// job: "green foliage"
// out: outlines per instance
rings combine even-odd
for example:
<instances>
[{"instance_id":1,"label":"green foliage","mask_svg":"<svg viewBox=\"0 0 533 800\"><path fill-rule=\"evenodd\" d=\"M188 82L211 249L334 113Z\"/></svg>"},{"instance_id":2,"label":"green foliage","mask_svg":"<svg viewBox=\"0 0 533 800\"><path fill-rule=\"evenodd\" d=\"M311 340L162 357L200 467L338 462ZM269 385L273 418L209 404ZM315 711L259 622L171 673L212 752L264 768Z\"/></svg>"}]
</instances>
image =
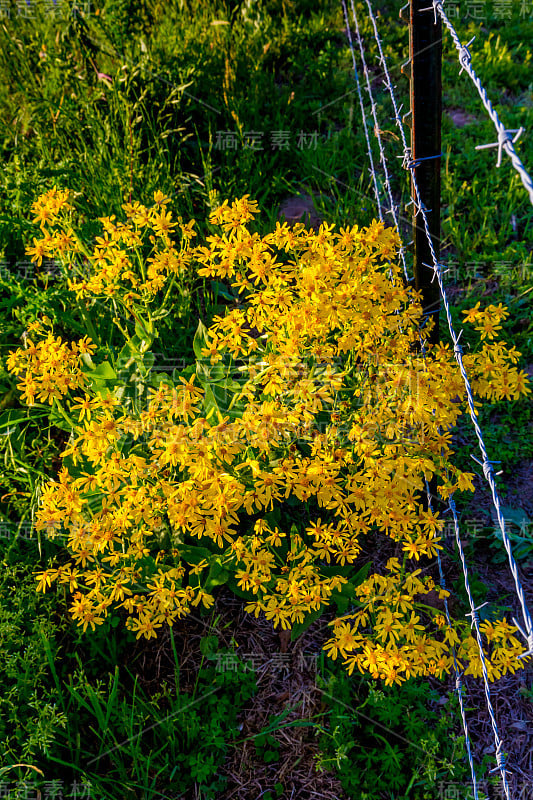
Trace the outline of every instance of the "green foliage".
<instances>
[{"instance_id":1,"label":"green foliage","mask_svg":"<svg viewBox=\"0 0 533 800\"><path fill-rule=\"evenodd\" d=\"M237 714L255 690L255 678L252 672L234 671L218 671L214 666L200 669L193 693L180 691L163 681L156 693L149 696L141 689L137 678L117 666L107 679L89 680L79 658L79 666L65 681L62 701L68 728L48 754L50 760L86 777L97 797L114 798L120 785L123 798L138 797L140 789L146 798L156 798L162 790L180 793L191 791L195 785L202 796L214 800L225 787L225 779L220 776L220 769L232 740L237 736Z\"/></svg>"},{"instance_id":2,"label":"green foliage","mask_svg":"<svg viewBox=\"0 0 533 800\"><path fill-rule=\"evenodd\" d=\"M279 743L271 733L262 733L255 737L254 741L257 757L266 763L269 763L278 761L280 757L279 750Z\"/></svg>"},{"instance_id":3,"label":"green foliage","mask_svg":"<svg viewBox=\"0 0 533 800\"><path fill-rule=\"evenodd\" d=\"M237 715L255 691L255 673L238 665L230 671L220 671L215 664L200 668L193 691L180 690L180 668L174 646L174 686L163 680L155 693L149 694L140 687L138 677L124 667L134 639L131 633L118 637L112 621L82 640L54 615L54 597L38 597L24 565L10 566L4 564L0 589L0 654L3 662L0 703L0 733L3 742L2 761L7 782L13 782L10 798L16 798L16 781L25 779L44 789L44 781L59 777L65 782L82 779L91 785L92 797L104 800L120 797L157 798L164 789L184 794L196 787L207 800L218 798L226 785L219 768L238 733ZM210 635L201 649L208 655L225 655L225 650L218 650L218 638ZM43 772L42 782L31 770L17 765L31 763Z\"/></svg>"},{"instance_id":4,"label":"green foliage","mask_svg":"<svg viewBox=\"0 0 533 800\"><path fill-rule=\"evenodd\" d=\"M501 506L500 509L505 521L505 531L511 542L515 559L520 560L529 557L533 552L533 523L524 510L520 508L518 509L507 506ZM503 543L503 537L495 510L493 508L492 515L494 526L493 534ZM503 546L499 544L494 559L496 563L502 563L507 560L507 555L503 550Z\"/></svg>"},{"instance_id":5,"label":"green foliage","mask_svg":"<svg viewBox=\"0 0 533 800\"><path fill-rule=\"evenodd\" d=\"M440 780L467 787L469 783L469 769L465 759L464 736L460 735L460 721L457 697L453 694L449 696L431 689L427 682L412 679L401 685L386 687L366 678L350 680L338 669L327 670L318 682L329 711L327 726L322 728L320 740L322 751L317 760L317 769L335 765L348 797L382 800L431 800L438 796Z\"/></svg>"},{"instance_id":6,"label":"green foliage","mask_svg":"<svg viewBox=\"0 0 533 800\"><path fill-rule=\"evenodd\" d=\"M33 759L40 753L47 750L58 734L66 726L66 716L60 708L57 689L50 685L46 659L46 647L52 652L56 652L57 640L62 628L55 614L54 597L36 596L34 581L24 562L8 563L4 558L0 572L0 660L2 667L0 674L0 737L3 766ZM5 544L4 539L0 544L3 555Z\"/></svg>"}]
</instances>

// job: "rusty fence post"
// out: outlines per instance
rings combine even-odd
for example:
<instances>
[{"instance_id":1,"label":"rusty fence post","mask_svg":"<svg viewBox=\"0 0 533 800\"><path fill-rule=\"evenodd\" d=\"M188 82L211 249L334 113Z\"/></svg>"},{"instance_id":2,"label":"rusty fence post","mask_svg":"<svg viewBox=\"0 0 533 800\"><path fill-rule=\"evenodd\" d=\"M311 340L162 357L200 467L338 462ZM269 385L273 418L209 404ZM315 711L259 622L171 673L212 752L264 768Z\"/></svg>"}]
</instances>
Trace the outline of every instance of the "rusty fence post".
<instances>
[{"instance_id":1,"label":"rusty fence post","mask_svg":"<svg viewBox=\"0 0 533 800\"><path fill-rule=\"evenodd\" d=\"M433 246L438 262L440 241L441 145L441 126L442 104L441 79L442 47L442 25L440 15L433 13L433 9L428 9L428 0L410 0L410 22L409 26L410 62L411 154L415 163L414 174L420 193L420 200L426 211ZM424 313L434 320L435 325L428 338L429 342L438 342L439 335L440 290L432 268L432 258L422 217L413 203L413 228L414 284L416 289L422 291ZM412 198L415 193L412 186Z\"/></svg>"}]
</instances>

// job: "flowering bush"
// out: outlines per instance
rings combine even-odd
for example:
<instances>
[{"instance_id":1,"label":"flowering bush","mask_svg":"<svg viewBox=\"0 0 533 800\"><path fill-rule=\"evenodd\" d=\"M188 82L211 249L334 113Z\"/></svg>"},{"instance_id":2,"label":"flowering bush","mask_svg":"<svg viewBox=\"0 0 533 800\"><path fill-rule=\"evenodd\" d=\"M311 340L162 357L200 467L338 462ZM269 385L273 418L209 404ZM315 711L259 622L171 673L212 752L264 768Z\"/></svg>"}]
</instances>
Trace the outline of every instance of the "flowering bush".
<instances>
[{"instance_id":1,"label":"flowering bush","mask_svg":"<svg viewBox=\"0 0 533 800\"><path fill-rule=\"evenodd\" d=\"M64 535L73 561L38 573L38 588L45 591L56 580L72 593L71 615L85 629L102 624L112 609L120 609L128 628L149 639L200 604L211 607L215 586L225 583L248 600L246 610L296 634L333 603L339 613L324 649L335 659L340 653L350 673L356 668L394 684L414 675L443 674L453 668L453 647L465 673L481 674L477 645L464 621L450 625L428 598L448 594L421 570L436 556L443 520L424 504L426 481L433 480L443 500L457 490L473 490L472 475L453 466L450 430L465 406L464 383L448 345L420 347L422 313L418 293L405 285L396 258L400 242L397 232L375 221L365 229L321 226L318 233L284 223L263 238L249 229L258 207L246 197L216 209L209 221L223 230L193 248L193 223L173 222L164 196L156 192L154 208L125 204L126 223L103 219L105 232L90 251L73 232L68 197L54 189L33 206L44 237L34 241L33 261L48 255L62 258L70 286L78 298L96 298L120 308L135 325L134 337L115 319L126 340L114 363L97 360L96 346L86 338L69 346L49 331L46 319L33 323L23 347L10 354L7 367L19 377L24 400L51 404L71 432L59 476L44 487L34 526L52 536ZM200 323L195 340L196 365L172 375L154 372L150 349L157 332L154 324L177 274L194 264L202 277L221 279L233 286L235 302L207 330ZM529 392L526 376L515 367L519 354L495 339L507 311L501 306L480 310L479 304L466 315L481 334L481 349L463 357L478 398L517 398ZM482 623L490 679L523 666L523 648L506 619ZM373 554L386 564L382 572L371 571ZM176 227L182 233L178 246L169 238Z\"/></svg>"}]
</instances>

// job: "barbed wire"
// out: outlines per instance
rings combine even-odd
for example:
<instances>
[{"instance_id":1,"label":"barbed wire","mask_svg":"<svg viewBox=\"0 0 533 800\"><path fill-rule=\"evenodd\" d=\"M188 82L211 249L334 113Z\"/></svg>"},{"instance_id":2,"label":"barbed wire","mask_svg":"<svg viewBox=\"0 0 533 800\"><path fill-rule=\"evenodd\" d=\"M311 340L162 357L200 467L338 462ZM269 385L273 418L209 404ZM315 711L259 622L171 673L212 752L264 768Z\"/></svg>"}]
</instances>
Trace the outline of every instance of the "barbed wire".
<instances>
[{"instance_id":1,"label":"barbed wire","mask_svg":"<svg viewBox=\"0 0 533 800\"><path fill-rule=\"evenodd\" d=\"M453 25L444 11L442 0L432 0L432 5L423 11L433 10L436 24L438 14L448 30L458 51L458 58L461 68L459 75L464 71L468 74L477 89L483 104L496 128L498 139L496 143L477 145L476 150L498 147L498 154L496 168L500 168L503 150L508 154L515 169L518 173L528 193L530 201L533 205L533 181L514 148L514 144L524 131L523 127L511 130L506 129L492 105L486 90L483 86L480 79L471 65L472 58L469 49L475 38L471 39L466 45L462 43ZM512 133L516 134L513 138Z\"/></svg>"},{"instance_id":2,"label":"barbed wire","mask_svg":"<svg viewBox=\"0 0 533 800\"><path fill-rule=\"evenodd\" d=\"M421 200L415 173L412 172L413 187L416 194L416 203L422 214L424 225L430 248L433 265L424 265L434 270L433 280L436 276L438 282L447 319L449 331L454 345L454 351L465 385L470 415L476 434L482 458L481 462L471 456L482 467L483 473L490 487L493 501L496 511L499 525L521 607L526 634L517 624L518 628L528 643L528 651L521 656L533 655L533 623L527 605L523 588L518 573L518 568L512 553L511 542L505 531L505 519L501 511L500 499L495 483L492 463L489 459L475 408L472 389L462 358L462 349L459 343L461 332L457 336L454 330L449 303L442 280L441 266L438 262L429 230L426 213ZM442 6L441 0L434 0L434 5Z\"/></svg>"},{"instance_id":3,"label":"barbed wire","mask_svg":"<svg viewBox=\"0 0 533 800\"><path fill-rule=\"evenodd\" d=\"M464 576L464 582L471 610L468 616L472 617L471 627L475 627L476 639L480 655L481 666L487 707L493 732L496 747L495 754L497 766L489 772L499 770L506 799L511 800L510 789L507 779L506 762L505 755L503 751L503 742L500 737L494 711L491 700L488 676L479 623L479 608L475 608L468 576L468 569L460 537L457 513L453 496L449 496L449 507L452 513L454 524L455 536Z\"/></svg>"},{"instance_id":4,"label":"barbed wire","mask_svg":"<svg viewBox=\"0 0 533 800\"><path fill-rule=\"evenodd\" d=\"M354 0L350 0L356 35L358 41L362 65L374 123L374 131L378 143L380 154L380 161L382 165L385 177L385 187L389 200L389 208L387 213L391 213L396 228L399 232L399 222L396 211L396 206L393 199L387 162L382 142L379 124L377 117L377 106L372 91L368 68L366 61L358 20L354 4ZM403 242L399 252L406 281L409 281L405 257L405 248ZM381 211L379 208L380 217L382 220Z\"/></svg>"},{"instance_id":5,"label":"barbed wire","mask_svg":"<svg viewBox=\"0 0 533 800\"><path fill-rule=\"evenodd\" d=\"M455 643L452 646L452 653L454 668L456 679L455 686L459 701L462 724L465 735L465 743L472 779L472 783L474 794L474 800L478 800L477 780L471 746L471 743L463 700L463 684L462 679L463 675L460 670L457 661ZM439 550L437 548L437 559L440 585L444 590L446 587L445 579ZM451 618L449 612L447 597L445 595L443 599L446 618L449 630L453 629ZM428 508L432 512L430 487L426 479L426 489Z\"/></svg>"},{"instance_id":6,"label":"barbed wire","mask_svg":"<svg viewBox=\"0 0 533 800\"><path fill-rule=\"evenodd\" d=\"M367 124L367 119L364 107L363 98L358 73L350 25L347 8L345 0L341 0L347 29L347 34L352 58L353 66L360 106L370 165L370 171L374 186L374 191L376 198L379 216L381 221L384 222L381 206L381 200L375 167Z\"/></svg>"},{"instance_id":7,"label":"barbed wire","mask_svg":"<svg viewBox=\"0 0 533 800\"><path fill-rule=\"evenodd\" d=\"M400 131L404 143L403 166L411 172L414 195L411 200L422 217L433 263L424 265L434 271L433 279L437 278L455 354L466 389L470 416L475 430L483 462L478 462L482 467L484 476L489 484L498 520L521 607L529 650L522 656L533 655L533 625L526 603L524 591L520 581L509 538L505 532L505 520L501 511L501 505L494 479L492 464L488 457L485 444L475 409L472 388L462 360L462 349L459 343L460 335L456 334L451 316L450 306L443 283L441 265L438 261L429 229L426 210L421 200L418 184L414 170L415 164L412 160L410 149L407 145L397 105L394 98L395 121ZM389 91L394 94L375 19L370 0L365 0L373 24ZM522 629L517 626L523 635Z\"/></svg>"},{"instance_id":8,"label":"barbed wire","mask_svg":"<svg viewBox=\"0 0 533 800\"><path fill-rule=\"evenodd\" d=\"M516 563L512 554L510 541L505 532L505 520L502 514L491 463L488 458L474 403L470 382L463 363L462 350L459 341L461 333L456 335L451 317L449 302L442 281L442 271L435 252L430 232L425 208L421 200L420 193L414 170L416 164L407 143L385 57L370 0L365 0L373 27L386 85L392 99L395 122L400 132L403 146L403 167L411 172L413 193L411 200L416 209L415 215L421 213L433 263L425 266L432 268L438 283L446 314L449 330L454 346L454 354L459 366L466 389L470 416L473 423L482 457L481 465L485 477L489 484L510 566L523 615L525 630L520 627L513 617L513 621L528 643L528 650L519 657L524 658L533 654L533 632L531 619L527 606ZM449 506L453 516L457 543L463 569L465 585L471 608L472 623L476 629L476 637L480 655L485 693L496 745L496 755L497 767L491 772L499 769L506 797L510 800L503 748L490 698L490 692L477 610L473 603L465 558L459 536L459 530L454 500L450 496ZM517 168L516 158L527 178L531 181L512 146L513 141L503 127L485 94L484 103L490 105L489 113L497 126L499 137L499 150L498 167L501 160L501 150L505 148ZM475 794L477 798L477 788L468 732L462 701L457 663L454 654L454 664L456 668L456 684L458 691ZM438 12L443 11L441 0L434 0L432 7L424 10L434 10L436 23ZM463 49L461 65L468 71L469 62ZM480 83L474 73L475 80L481 95ZM442 577L442 569L439 558L439 569ZM455 33L459 47L463 47ZM380 128L376 121L376 132ZM513 160L512 152L517 157Z\"/></svg>"},{"instance_id":9,"label":"barbed wire","mask_svg":"<svg viewBox=\"0 0 533 800\"><path fill-rule=\"evenodd\" d=\"M461 719L465 737L465 743L471 774L472 784L474 792L474 800L479 800L474 762L472 754L472 746L463 702L461 677L455 653L455 645L452 649L454 668L456 679L456 691L458 696L461 713ZM370 15L374 25L375 37L377 42L386 83L390 93L395 113L395 119L399 120L399 112L387 67L371 6L369 6ZM410 150L407 146L403 125L399 125L404 149L404 167L412 162ZM364 65L365 73L368 74L364 52L359 34L358 22L352 0L352 9L354 13L354 20L361 49L361 59ZM439 552L437 551L440 579L444 589L444 577ZM451 628L451 621L447 601L445 597L445 609L448 624ZM426 481L428 506L431 511L431 506L429 486ZM420 335L422 353L425 359L425 349L423 341ZM375 115L375 130L379 132L379 125ZM386 161L385 155L381 146L382 163ZM368 87L369 94L372 98L370 85ZM375 105L372 97L373 113ZM354 54L352 50L352 58Z\"/></svg>"},{"instance_id":10,"label":"barbed wire","mask_svg":"<svg viewBox=\"0 0 533 800\"><path fill-rule=\"evenodd\" d=\"M360 51L363 68L367 83L367 90L372 108L372 112L374 120L374 131L379 143L380 155L380 160L384 168L390 203L390 211L392 212L396 229L399 233L399 227L391 191L388 171L385 154L382 144L376 112L376 105L372 93L364 52L353 1L351 0L351 5ZM382 205L378 185L378 181L373 159L370 140L362 93L359 81L347 7L344 0L342 0L343 9L347 28L347 33L352 57L365 133L370 163L370 169L373 179L379 216L382 223L385 224L382 212ZM408 283L409 279L404 252L405 248L402 243L400 252L405 278ZM392 267L389 267L389 279L393 286L395 283ZM399 335L403 334L402 324L398 321ZM401 309L396 309L393 314L399 318Z\"/></svg>"}]
</instances>

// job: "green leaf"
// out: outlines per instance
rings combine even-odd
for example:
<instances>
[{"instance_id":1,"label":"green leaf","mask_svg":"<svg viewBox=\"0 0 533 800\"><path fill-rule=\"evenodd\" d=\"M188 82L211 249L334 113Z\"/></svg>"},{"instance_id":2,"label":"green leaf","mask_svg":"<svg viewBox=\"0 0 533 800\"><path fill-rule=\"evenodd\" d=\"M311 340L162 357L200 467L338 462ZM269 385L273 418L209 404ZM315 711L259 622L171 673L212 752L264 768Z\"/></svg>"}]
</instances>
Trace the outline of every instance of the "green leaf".
<instances>
[{"instance_id":1,"label":"green leaf","mask_svg":"<svg viewBox=\"0 0 533 800\"><path fill-rule=\"evenodd\" d=\"M196 364L192 364L182 370L175 368L172 373L172 381L176 386L179 382L179 378L182 377L188 380L194 374L196 374Z\"/></svg>"},{"instance_id":2,"label":"green leaf","mask_svg":"<svg viewBox=\"0 0 533 800\"><path fill-rule=\"evenodd\" d=\"M194 338L193 343L193 349L197 359L200 361L203 359L201 350L207 346L207 329L200 319Z\"/></svg>"},{"instance_id":3,"label":"green leaf","mask_svg":"<svg viewBox=\"0 0 533 800\"><path fill-rule=\"evenodd\" d=\"M313 622L321 617L326 608L322 606L308 613L304 622L294 624L291 629L291 642L293 642L308 629Z\"/></svg>"},{"instance_id":4,"label":"green leaf","mask_svg":"<svg viewBox=\"0 0 533 800\"><path fill-rule=\"evenodd\" d=\"M109 362L105 361L100 364L93 369L89 370L83 370L84 374L89 378L98 382L109 382L117 380L117 374Z\"/></svg>"},{"instance_id":5,"label":"green leaf","mask_svg":"<svg viewBox=\"0 0 533 800\"><path fill-rule=\"evenodd\" d=\"M229 301L234 302L236 298L234 294L226 286L226 285L218 281L213 281L212 284L213 291L215 295L215 301L219 296Z\"/></svg>"},{"instance_id":6,"label":"green leaf","mask_svg":"<svg viewBox=\"0 0 533 800\"><path fill-rule=\"evenodd\" d=\"M216 416L215 422L218 422L222 416L214 394L210 386L207 386L205 390L204 405L205 416L208 421L213 415L217 415Z\"/></svg>"},{"instance_id":7,"label":"green leaf","mask_svg":"<svg viewBox=\"0 0 533 800\"><path fill-rule=\"evenodd\" d=\"M151 372L150 377L148 382L151 388L158 389L161 383L162 383L168 386L172 386L173 382L171 377L168 373L164 372Z\"/></svg>"},{"instance_id":8,"label":"green leaf","mask_svg":"<svg viewBox=\"0 0 533 800\"><path fill-rule=\"evenodd\" d=\"M151 370L155 362L155 356L153 352L145 352L143 360L143 366L148 374Z\"/></svg>"},{"instance_id":9,"label":"green leaf","mask_svg":"<svg viewBox=\"0 0 533 800\"><path fill-rule=\"evenodd\" d=\"M197 362L197 365L202 367L206 375L209 375L211 380L215 382L223 381L226 377L229 369L219 363L211 364L210 358L203 358Z\"/></svg>"},{"instance_id":10,"label":"green leaf","mask_svg":"<svg viewBox=\"0 0 533 800\"><path fill-rule=\"evenodd\" d=\"M149 340L153 341L154 338L157 338L158 334L151 320L145 321L140 318L137 313L137 321L135 327L135 333L138 338L142 340Z\"/></svg>"},{"instance_id":11,"label":"green leaf","mask_svg":"<svg viewBox=\"0 0 533 800\"><path fill-rule=\"evenodd\" d=\"M355 575L350 578L350 582L353 586L357 586L364 582L366 579L370 570L371 562L367 562Z\"/></svg>"},{"instance_id":12,"label":"green leaf","mask_svg":"<svg viewBox=\"0 0 533 800\"><path fill-rule=\"evenodd\" d=\"M91 370L95 369L95 365L89 353L83 353L80 357L82 362L87 368L87 369Z\"/></svg>"},{"instance_id":13,"label":"green leaf","mask_svg":"<svg viewBox=\"0 0 533 800\"><path fill-rule=\"evenodd\" d=\"M152 337L138 337L136 334L130 341L133 351L138 353L142 356L147 353L151 346L153 341Z\"/></svg>"},{"instance_id":14,"label":"green leaf","mask_svg":"<svg viewBox=\"0 0 533 800\"><path fill-rule=\"evenodd\" d=\"M300 545L296 542L294 537L300 537L300 532L298 526L294 523L293 523L290 530L291 548L291 552L295 552Z\"/></svg>"},{"instance_id":15,"label":"green leaf","mask_svg":"<svg viewBox=\"0 0 533 800\"><path fill-rule=\"evenodd\" d=\"M320 573L326 577L331 577L337 575L348 577L353 569L353 565L345 564L344 566L338 565L334 565L320 566Z\"/></svg>"},{"instance_id":16,"label":"green leaf","mask_svg":"<svg viewBox=\"0 0 533 800\"><path fill-rule=\"evenodd\" d=\"M238 582L236 578L233 574L230 574L226 582L226 584L228 587L236 596L246 600L250 600L251 592L243 590L242 588L238 586Z\"/></svg>"},{"instance_id":17,"label":"green leaf","mask_svg":"<svg viewBox=\"0 0 533 800\"><path fill-rule=\"evenodd\" d=\"M526 540L533 541L530 535L528 535L528 531L531 521L526 512L520 508L516 509L508 506L501 506L500 509L505 521L505 532L510 538L516 541L522 541ZM503 540L495 509L492 509L491 512L494 525L494 534L501 540ZM512 525L519 529L520 534L513 530Z\"/></svg>"},{"instance_id":18,"label":"green leaf","mask_svg":"<svg viewBox=\"0 0 533 800\"><path fill-rule=\"evenodd\" d=\"M343 595L339 590L335 590L337 591L332 592L331 599L336 605L338 614L340 615L344 614L347 610L350 603L350 597Z\"/></svg>"},{"instance_id":19,"label":"green leaf","mask_svg":"<svg viewBox=\"0 0 533 800\"><path fill-rule=\"evenodd\" d=\"M199 381L204 387L208 384L211 383L212 377L211 369L208 362L204 359L202 360L196 360L196 369L195 371Z\"/></svg>"},{"instance_id":20,"label":"green leaf","mask_svg":"<svg viewBox=\"0 0 533 800\"><path fill-rule=\"evenodd\" d=\"M28 416L22 416L26 409L12 408L1 412L0 415L0 429L3 435L11 435L14 431L17 425L23 422L32 422L44 416L49 416L47 411L37 414L33 411L30 412Z\"/></svg>"},{"instance_id":21,"label":"green leaf","mask_svg":"<svg viewBox=\"0 0 533 800\"><path fill-rule=\"evenodd\" d=\"M135 335L128 341L123 346L117 358L117 367L121 369L127 369L134 363L144 365L144 360L149 349L153 341L151 337L139 337Z\"/></svg>"},{"instance_id":22,"label":"green leaf","mask_svg":"<svg viewBox=\"0 0 533 800\"><path fill-rule=\"evenodd\" d=\"M264 516L268 524L271 528L277 525L279 526L281 519L281 512L279 506L274 506L272 510L267 512Z\"/></svg>"},{"instance_id":23,"label":"green leaf","mask_svg":"<svg viewBox=\"0 0 533 800\"><path fill-rule=\"evenodd\" d=\"M209 636L202 637L199 644L201 653L206 656L210 656L218 650L219 642L218 637L214 635L207 635Z\"/></svg>"},{"instance_id":24,"label":"green leaf","mask_svg":"<svg viewBox=\"0 0 533 800\"><path fill-rule=\"evenodd\" d=\"M205 585L205 590L210 591L213 587L227 583L230 576L230 572L222 563L220 556L217 555L211 558L211 565Z\"/></svg>"},{"instance_id":25,"label":"green leaf","mask_svg":"<svg viewBox=\"0 0 533 800\"><path fill-rule=\"evenodd\" d=\"M320 571L324 576L329 577L336 575L340 575L348 578L353 585L356 586L363 582L366 578L370 569L371 562L368 562L354 574L350 574L354 571L354 565L336 565L320 566Z\"/></svg>"},{"instance_id":26,"label":"green leaf","mask_svg":"<svg viewBox=\"0 0 533 800\"><path fill-rule=\"evenodd\" d=\"M356 594L355 590L357 586L363 582L366 578L370 569L371 564L368 561L359 571L346 582L332 592L331 599L336 605L339 614L344 613L348 607L356 598Z\"/></svg>"},{"instance_id":27,"label":"green leaf","mask_svg":"<svg viewBox=\"0 0 533 800\"><path fill-rule=\"evenodd\" d=\"M212 555L211 551L205 547L186 545L179 545L178 547L180 556L187 564L195 566L199 564L203 560L209 561Z\"/></svg>"}]
</instances>

